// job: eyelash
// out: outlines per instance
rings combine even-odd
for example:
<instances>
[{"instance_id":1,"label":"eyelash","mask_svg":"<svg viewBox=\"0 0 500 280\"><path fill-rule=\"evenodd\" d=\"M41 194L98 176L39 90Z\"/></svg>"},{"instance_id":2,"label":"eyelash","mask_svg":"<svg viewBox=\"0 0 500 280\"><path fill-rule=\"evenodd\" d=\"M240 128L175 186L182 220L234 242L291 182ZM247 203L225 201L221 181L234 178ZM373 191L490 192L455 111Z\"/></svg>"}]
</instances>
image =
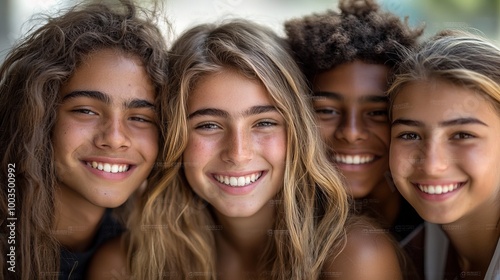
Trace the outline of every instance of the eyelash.
<instances>
[{"instance_id":1,"label":"eyelash","mask_svg":"<svg viewBox=\"0 0 500 280\"><path fill-rule=\"evenodd\" d=\"M388 114L387 110L374 110L376 111L372 111L368 113L371 116L376 116L374 117L381 116L387 116Z\"/></svg>"},{"instance_id":2,"label":"eyelash","mask_svg":"<svg viewBox=\"0 0 500 280\"><path fill-rule=\"evenodd\" d=\"M317 114L334 115L332 114L340 115L340 112L336 110L332 109L317 109L315 110L316 114Z\"/></svg>"},{"instance_id":3,"label":"eyelash","mask_svg":"<svg viewBox=\"0 0 500 280\"><path fill-rule=\"evenodd\" d=\"M195 127L195 129L212 130L217 129L220 127L217 124L213 123L202 123Z\"/></svg>"},{"instance_id":4,"label":"eyelash","mask_svg":"<svg viewBox=\"0 0 500 280\"><path fill-rule=\"evenodd\" d=\"M402 133L396 137L403 140L410 141L421 140L422 138L416 133L411 132L407 132L406 133ZM460 132L453 134L454 135L450 138L453 140L460 140L476 138L474 136L468 133L463 132ZM411 134L411 138L410 136Z\"/></svg>"},{"instance_id":5,"label":"eyelash","mask_svg":"<svg viewBox=\"0 0 500 280\"><path fill-rule=\"evenodd\" d=\"M74 109L76 110L72 110L72 112L83 114L90 115L97 115L97 113L91 110L87 109Z\"/></svg>"},{"instance_id":6,"label":"eyelash","mask_svg":"<svg viewBox=\"0 0 500 280\"><path fill-rule=\"evenodd\" d=\"M73 112L86 115L98 115L97 113L91 110L87 109L75 109L71 111ZM130 117L128 118L132 121L136 121L142 123L152 123L154 122L146 118L134 116L135 117Z\"/></svg>"},{"instance_id":7,"label":"eyelash","mask_svg":"<svg viewBox=\"0 0 500 280\"><path fill-rule=\"evenodd\" d=\"M220 126L214 123L202 123L195 127L195 129L214 130L220 128ZM272 121L260 121L255 124L256 127L269 127L277 125L277 123Z\"/></svg>"},{"instance_id":8,"label":"eyelash","mask_svg":"<svg viewBox=\"0 0 500 280\"><path fill-rule=\"evenodd\" d=\"M277 123L273 121L267 120L263 121L258 121L260 122L256 123L256 127L269 127L277 125Z\"/></svg>"},{"instance_id":9,"label":"eyelash","mask_svg":"<svg viewBox=\"0 0 500 280\"><path fill-rule=\"evenodd\" d=\"M462 140L464 139L468 139L475 138L474 136L468 133L464 132L458 132L453 135L452 139L456 139L458 140L462 139ZM457 137L458 136L460 137Z\"/></svg>"},{"instance_id":10,"label":"eyelash","mask_svg":"<svg viewBox=\"0 0 500 280\"><path fill-rule=\"evenodd\" d=\"M152 123L152 121L148 119L140 117L130 117L131 120L141 122L148 123Z\"/></svg>"},{"instance_id":11,"label":"eyelash","mask_svg":"<svg viewBox=\"0 0 500 280\"><path fill-rule=\"evenodd\" d=\"M406 132L398 135L397 138L404 140L409 141L421 140L421 137L416 133L410 132ZM412 137L409 136L411 135Z\"/></svg>"}]
</instances>

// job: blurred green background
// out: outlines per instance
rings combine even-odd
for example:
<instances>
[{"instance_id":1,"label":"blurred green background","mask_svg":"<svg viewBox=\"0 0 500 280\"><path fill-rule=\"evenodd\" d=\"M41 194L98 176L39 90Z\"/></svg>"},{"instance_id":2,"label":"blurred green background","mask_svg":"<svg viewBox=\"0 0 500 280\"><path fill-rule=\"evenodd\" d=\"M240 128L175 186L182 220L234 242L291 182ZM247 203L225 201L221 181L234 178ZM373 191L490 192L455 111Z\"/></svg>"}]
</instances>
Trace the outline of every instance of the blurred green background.
<instances>
[{"instance_id":1,"label":"blurred green background","mask_svg":"<svg viewBox=\"0 0 500 280\"><path fill-rule=\"evenodd\" d=\"M279 34L283 35L282 24L283 20L329 9L337 9L337 0L165 0L165 13L172 25L172 35L167 38L171 40L184 29L195 24L233 17L245 17L268 25L275 29ZM481 33L495 41L500 40L500 0L379 0L379 4L385 9L404 17L409 15L409 22L413 27L425 22L426 27L425 38L444 28L458 28ZM70 6L81 1L69 0L0 0L0 62L16 41L37 22L32 19L34 14L41 13L52 14L63 8Z\"/></svg>"}]
</instances>

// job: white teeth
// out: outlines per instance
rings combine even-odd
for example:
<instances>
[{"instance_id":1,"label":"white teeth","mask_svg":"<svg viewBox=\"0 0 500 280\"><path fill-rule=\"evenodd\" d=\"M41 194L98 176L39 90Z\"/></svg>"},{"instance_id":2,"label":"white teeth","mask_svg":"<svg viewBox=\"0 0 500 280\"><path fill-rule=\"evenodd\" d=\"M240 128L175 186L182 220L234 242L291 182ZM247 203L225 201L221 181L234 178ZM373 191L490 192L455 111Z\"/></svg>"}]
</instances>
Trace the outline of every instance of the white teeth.
<instances>
[{"instance_id":1,"label":"white teeth","mask_svg":"<svg viewBox=\"0 0 500 280\"><path fill-rule=\"evenodd\" d=\"M348 164L353 164L355 165L367 163L373 161L375 157L373 156L367 156L353 155L355 156L350 155L346 155L336 154L335 157L335 161L339 163Z\"/></svg>"},{"instance_id":2,"label":"white teeth","mask_svg":"<svg viewBox=\"0 0 500 280\"><path fill-rule=\"evenodd\" d=\"M125 164L114 164L98 162L93 161L91 162L86 162L88 166L98 170L110 173L119 173L128 171L129 167L129 165Z\"/></svg>"},{"instance_id":3,"label":"white teeth","mask_svg":"<svg viewBox=\"0 0 500 280\"><path fill-rule=\"evenodd\" d=\"M250 175L237 177L233 177L220 175L214 175L214 178L219 182L232 187L242 187L250 184L254 182L259 179L262 175L262 172L258 172L260 173L255 173Z\"/></svg>"},{"instance_id":4,"label":"white teeth","mask_svg":"<svg viewBox=\"0 0 500 280\"><path fill-rule=\"evenodd\" d=\"M230 177L230 180L229 181L231 186L237 186L238 184L238 178L234 177Z\"/></svg>"},{"instance_id":5,"label":"white teeth","mask_svg":"<svg viewBox=\"0 0 500 280\"><path fill-rule=\"evenodd\" d=\"M429 194L442 194L450 192L458 188L459 184L460 183L455 183L457 184L439 185L420 185L419 183L418 188L423 192Z\"/></svg>"}]
</instances>

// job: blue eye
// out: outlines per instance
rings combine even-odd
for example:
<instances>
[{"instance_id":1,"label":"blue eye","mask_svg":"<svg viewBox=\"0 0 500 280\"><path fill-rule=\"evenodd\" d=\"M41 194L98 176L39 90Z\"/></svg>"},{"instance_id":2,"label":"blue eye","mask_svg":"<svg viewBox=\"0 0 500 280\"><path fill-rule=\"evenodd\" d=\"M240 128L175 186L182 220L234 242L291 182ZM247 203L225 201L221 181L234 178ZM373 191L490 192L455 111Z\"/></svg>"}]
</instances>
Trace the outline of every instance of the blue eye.
<instances>
[{"instance_id":1,"label":"blue eye","mask_svg":"<svg viewBox=\"0 0 500 280\"><path fill-rule=\"evenodd\" d=\"M211 130L218 129L219 127L219 126L213 123L204 123L202 124L201 124L195 127L195 129Z\"/></svg>"},{"instance_id":2,"label":"blue eye","mask_svg":"<svg viewBox=\"0 0 500 280\"><path fill-rule=\"evenodd\" d=\"M262 121L260 122L259 122L255 125L258 127L267 127L276 125L276 123L275 122L267 121Z\"/></svg>"}]
</instances>

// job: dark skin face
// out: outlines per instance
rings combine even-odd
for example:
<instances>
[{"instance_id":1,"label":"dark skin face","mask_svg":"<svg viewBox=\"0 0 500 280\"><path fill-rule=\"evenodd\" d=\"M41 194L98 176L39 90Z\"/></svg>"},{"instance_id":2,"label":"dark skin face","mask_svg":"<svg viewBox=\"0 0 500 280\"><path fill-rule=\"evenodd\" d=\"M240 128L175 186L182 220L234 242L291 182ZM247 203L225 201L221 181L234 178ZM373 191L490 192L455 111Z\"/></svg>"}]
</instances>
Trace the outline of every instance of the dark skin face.
<instances>
[{"instance_id":1,"label":"dark skin face","mask_svg":"<svg viewBox=\"0 0 500 280\"><path fill-rule=\"evenodd\" d=\"M317 74L313 82L314 98L313 104L322 138L328 145L328 153L332 162L338 166L347 180L349 189L355 198L362 198L369 195L382 185L387 185L386 175L389 169L388 157L390 138L390 132L387 114L387 100L385 93L389 68L383 65L369 64L359 61L340 65L328 71Z\"/></svg>"}]
</instances>

